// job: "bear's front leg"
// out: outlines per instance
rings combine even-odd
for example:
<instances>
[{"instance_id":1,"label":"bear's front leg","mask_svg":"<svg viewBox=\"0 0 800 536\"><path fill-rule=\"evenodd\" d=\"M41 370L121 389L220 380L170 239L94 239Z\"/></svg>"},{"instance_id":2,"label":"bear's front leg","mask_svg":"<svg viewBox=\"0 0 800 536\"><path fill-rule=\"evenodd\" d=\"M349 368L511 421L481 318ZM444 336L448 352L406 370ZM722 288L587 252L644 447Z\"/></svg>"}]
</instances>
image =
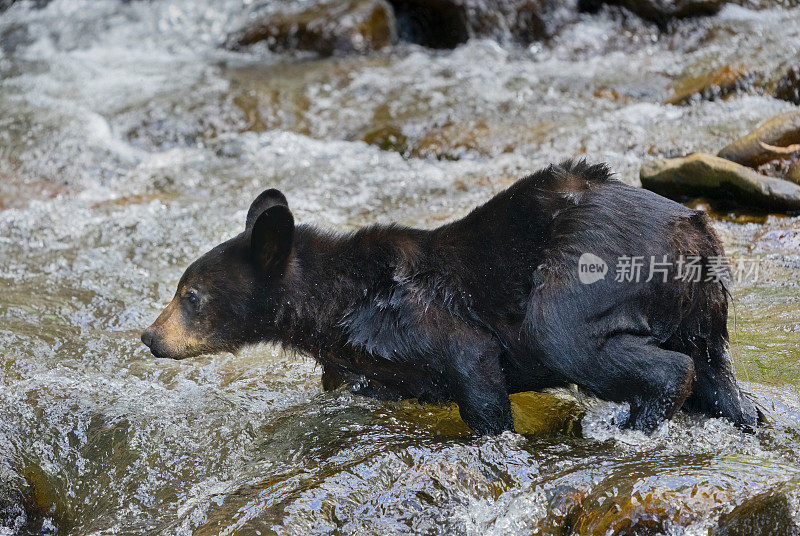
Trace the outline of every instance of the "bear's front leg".
<instances>
[{"instance_id":1,"label":"bear's front leg","mask_svg":"<svg viewBox=\"0 0 800 536\"><path fill-rule=\"evenodd\" d=\"M450 341L446 357L446 374L452 397L458 405L461 418L475 433L482 435L495 435L507 430L513 431L514 426L510 403L505 380L499 363L499 352L495 344L488 341L462 340Z\"/></svg>"}]
</instances>

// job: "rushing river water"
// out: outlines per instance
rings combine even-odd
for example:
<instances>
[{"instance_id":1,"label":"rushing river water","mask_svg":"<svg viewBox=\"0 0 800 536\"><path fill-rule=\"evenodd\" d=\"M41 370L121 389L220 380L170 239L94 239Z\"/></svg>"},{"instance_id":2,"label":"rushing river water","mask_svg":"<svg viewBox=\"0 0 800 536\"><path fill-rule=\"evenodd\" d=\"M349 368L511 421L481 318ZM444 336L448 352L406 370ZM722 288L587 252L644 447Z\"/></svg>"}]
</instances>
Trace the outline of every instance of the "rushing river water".
<instances>
[{"instance_id":1,"label":"rushing river water","mask_svg":"<svg viewBox=\"0 0 800 536\"><path fill-rule=\"evenodd\" d=\"M736 373L770 420L754 436L742 433L724 421L680 415L651 437L617 429L611 422L626 409L566 392L513 397L519 433L479 439L470 435L451 407L379 402L320 389L320 370L310 358L266 346L179 362L153 359L137 337L167 302L184 267L204 250L241 230L249 201L266 187L278 187L286 194L298 220L341 230L389 220L427 228L459 216L527 171L577 154L609 162L624 181L637 185L639 165L650 157L718 149L772 115L794 107L755 90L724 100L664 106L675 80L725 65L741 66L768 80L800 55L800 9L726 7L713 18L679 22L665 31L609 10L577 16L549 40L526 47L478 39L442 52L404 43L373 55L320 59L255 49L236 53L219 48L228 33L246 19L250 2L54 0L42 10L21 3L0 14L0 535L25 534L571 534L706 534L735 505L784 482L789 512L773 507L763 524L797 514L800 485L800 218L721 217L715 223L730 253L760 260L758 278L737 286L731 321Z\"/></svg>"}]
</instances>

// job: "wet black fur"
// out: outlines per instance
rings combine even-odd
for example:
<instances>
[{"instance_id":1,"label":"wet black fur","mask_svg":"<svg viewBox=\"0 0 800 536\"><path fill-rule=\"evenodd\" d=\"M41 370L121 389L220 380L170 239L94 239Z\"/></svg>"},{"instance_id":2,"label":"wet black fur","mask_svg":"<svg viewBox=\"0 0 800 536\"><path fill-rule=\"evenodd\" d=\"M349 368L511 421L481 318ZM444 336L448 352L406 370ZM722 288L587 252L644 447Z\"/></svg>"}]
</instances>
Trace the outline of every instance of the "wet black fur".
<instances>
[{"instance_id":1,"label":"wet black fur","mask_svg":"<svg viewBox=\"0 0 800 536\"><path fill-rule=\"evenodd\" d=\"M322 366L325 390L347 384L355 393L386 399L416 398L423 402L457 401L463 420L478 434L496 433L513 428L508 393L574 384L602 399L631 402L629 426L649 432L681 407L714 416L723 416L744 427L756 426L756 413L752 402L742 396L731 371L727 340L727 294L719 282L656 281L625 285L608 278L587 286L578 281L578 257L588 251L612 263L621 255L703 255L704 261L723 252L706 216L655 194L614 181L604 165L568 162L539 171L521 180L459 220L432 230L377 225L347 234L330 234L306 225L295 226L284 196L275 190L265 191L250 207L246 231L203 256L188 269L180 284L199 289L203 305L186 320L201 327L219 350L262 341L279 342L313 355Z\"/></svg>"}]
</instances>

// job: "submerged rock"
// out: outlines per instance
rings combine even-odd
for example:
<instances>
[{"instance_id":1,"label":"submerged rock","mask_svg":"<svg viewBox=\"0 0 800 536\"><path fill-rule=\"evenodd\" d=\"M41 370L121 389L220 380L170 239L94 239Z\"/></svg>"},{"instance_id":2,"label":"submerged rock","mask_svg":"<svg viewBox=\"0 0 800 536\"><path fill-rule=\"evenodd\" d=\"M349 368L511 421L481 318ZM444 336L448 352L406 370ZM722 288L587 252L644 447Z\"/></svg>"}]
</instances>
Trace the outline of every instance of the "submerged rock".
<instances>
[{"instance_id":1,"label":"submerged rock","mask_svg":"<svg viewBox=\"0 0 800 536\"><path fill-rule=\"evenodd\" d=\"M776 152L765 145L776 147L786 147L790 145L800 143L800 111L792 111L777 116L770 119L745 136L733 142L719 151L718 156L725 159L753 168L776 158Z\"/></svg>"},{"instance_id":2,"label":"submerged rock","mask_svg":"<svg viewBox=\"0 0 800 536\"><path fill-rule=\"evenodd\" d=\"M729 513L721 516L716 527L710 531L711 536L800 536L800 520L797 516L797 482L781 485L772 490L757 495L741 503Z\"/></svg>"},{"instance_id":3,"label":"submerged rock","mask_svg":"<svg viewBox=\"0 0 800 536\"><path fill-rule=\"evenodd\" d=\"M225 44L227 48L236 50L263 41L272 50L295 50L315 52L323 56L329 56L335 53L361 53L376 50L395 42L397 36L394 17L391 7L383 0L351 0L311 6L302 11L271 13L255 20L228 36Z\"/></svg>"},{"instance_id":4,"label":"submerged rock","mask_svg":"<svg viewBox=\"0 0 800 536\"><path fill-rule=\"evenodd\" d=\"M579 8L584 11L595 12L604 4L620 6L627 9L642 18L657 23L662 23L674 18L683 18L710 15L716 14L727 1L723 0L579 0Z\"/></svg>"},{"instance_id":5,"label":"submerged rock","mask_svg":"<svg viewBox=\"0 0 800 536\"><path fill-rule=\"evenodd\" d=\"M402 133L402 129L391 126L384 126L370 131L362 137L362 141L372 145L378 146L382 150L393 151L405 154L408 150L408 139L406 135Z\"/></svg>"},{"instance_id":6,"label":"submerged rock","mask_svg":"<svg viewBox=\"0 0 800 536\"><path fill-rule=\"evenodd\" d=\"M697 153L682 158L660 159L645 163L641 169L640 176L643 187L670 198L703 197L732 201L739 205L773 212L792 211L800 210L800 186L784 180L763 175L751 169L725 159L702 153Z\"/></svg>"},{"instance_id":7,"label":"submerged rock","mask_svg":"<svg viewBox=\"0 0 800 536\"><path fill-rule=\"evenodd\" d=\"M525 146L541 144L554 127L552 123L543 122L521 123L514 121L501 121L485 118L466 121L452 121L440 126L418 127L406 135L401 125L382 126L367 132L359 139L384 150L396 151L406 156L422 158L434 158L440 160L457 160L474 157L491 157L510 152Z\"/></svg>"},{"instance_id":8,"label":"submerged rock","mask_svg":"<svg viewBox=\"0 0 800 536\"><path fill-rule=\"evenodd\" d=\"M680 81L675 85L673 94L665 103L675 105L688 104L695 100L715 100L727 97L747 89L752 85L752 74L740 67L731 67L726 65L706 74Z\"/></svg>"},{"instance_id":9,"label":"submerged rock","mask_svg":"<svg viewBox=\"0 0 800 536\"><path fill-rule=\"evenodd\" d=\"M484 119L466 122L452 122L438 128L433 128L422 135L414 144L410 152L411 156L447 160L457 160L469 156L489 157L511 152L520 147L540 143L554 126L550 123L520 123L513 121L492 121Z\"/></svg>"},{"instance_id":10,"label":"submerged rock","mask_svg":"<svg viewBox=\"0 0 800 536\"><path fill-rule=\"evenodd\" d=\"M776 98L788 101L798 105L800 105L800 66L796 66L789 69L789 71L782 77L778 83L775 93Z\"/></svg>"}]
</instances>

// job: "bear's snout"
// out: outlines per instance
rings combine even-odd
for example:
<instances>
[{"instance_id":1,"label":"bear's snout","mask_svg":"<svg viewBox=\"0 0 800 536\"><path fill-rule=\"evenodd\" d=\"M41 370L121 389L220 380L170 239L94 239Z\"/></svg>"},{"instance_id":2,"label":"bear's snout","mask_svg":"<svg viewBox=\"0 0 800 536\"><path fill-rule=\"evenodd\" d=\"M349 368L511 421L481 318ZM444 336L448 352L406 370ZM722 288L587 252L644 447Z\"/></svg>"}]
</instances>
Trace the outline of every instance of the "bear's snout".
<instances>
[{"instance_id":1,"label":"bear's snout","mask_svg":"<svg viewBox=\"0 0 800 536\"><path fill-rule=\"evenodd\" d=\"M153 337L149 330L145 330L140 337L143 344L149 348L152 344L152 341Z\"/></svg>"},{"instance_id":2,"label":"bear's snout","mask_svg":"<svg viewBox=\"0 0 800 536\"><path fill-rule=\"evenodd\" d=\"M141 340L146 347L151 348L153 344L154 338L154 336L151 329L146 329L141 335Z\"/></svg>"},{"instance_id":3,"label":"bear's snout","mask_svg":"<svg viewBox=\"0 0 800 536\"><path fill-rule=\"evenodd\" d=\"M160 357L159 353L156 347L156 336L152 326L142 333L140 338L144 345L148 347L153 355L156 357Z\"/></svg>"}]
</instances>

